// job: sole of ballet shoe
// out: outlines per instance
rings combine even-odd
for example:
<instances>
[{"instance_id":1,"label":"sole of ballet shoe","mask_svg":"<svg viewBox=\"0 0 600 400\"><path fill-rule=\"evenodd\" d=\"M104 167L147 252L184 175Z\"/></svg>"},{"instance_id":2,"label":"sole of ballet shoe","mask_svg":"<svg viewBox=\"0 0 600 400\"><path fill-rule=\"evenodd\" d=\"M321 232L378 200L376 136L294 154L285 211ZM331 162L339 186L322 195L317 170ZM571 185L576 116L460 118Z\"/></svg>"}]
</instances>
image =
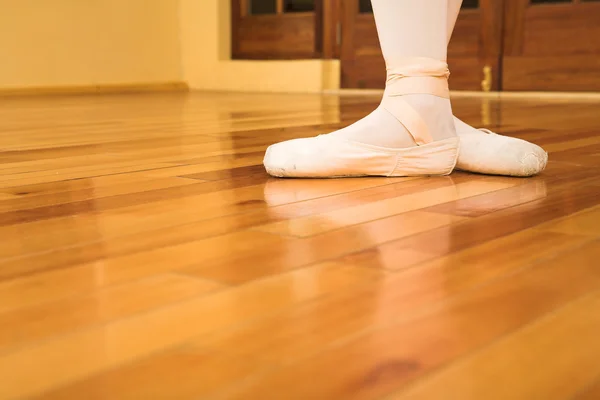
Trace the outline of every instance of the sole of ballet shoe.
<instances>
[{"instance_id":1,"label":"sole of ballet shoe","mask_svg":"<svg viewBox=\"0 0 600 400\"><path fill-rule=\"evenodd\" d=\"M459 138L455 137L429 143L424 145L400 149L379 147L332 137L328 135L323 135L318 137L292 140L276 144L267 149L263 163L268 174L275 177L284 178L340 178L376 176L385 177L433 176L442 176L449 175L456 165L459 149Z\"/></svg>"}]
</instances>

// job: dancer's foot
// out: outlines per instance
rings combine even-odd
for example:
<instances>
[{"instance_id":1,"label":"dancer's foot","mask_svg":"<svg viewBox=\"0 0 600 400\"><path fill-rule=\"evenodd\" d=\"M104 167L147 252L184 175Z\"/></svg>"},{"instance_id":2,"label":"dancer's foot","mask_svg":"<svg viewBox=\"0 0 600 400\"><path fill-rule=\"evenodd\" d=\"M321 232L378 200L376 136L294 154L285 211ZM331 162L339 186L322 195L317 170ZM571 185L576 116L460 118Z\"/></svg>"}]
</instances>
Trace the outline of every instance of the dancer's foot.
<instances>
[{"instance_id":1,"label":"dancer's foot","mask_svg":"<svg viewBox=\"0 0 600 400\"><path fill-rule=\"evenodd\" d=\"M388 68L388 78L382 102L378 108L366 117L347 127L329 134L311 138L291 140L273 145L266 152L264 164L268 173L278 177L330 177L448 175L456 163L458 145L447 88L448 69L445 62L424 58L405 59L394 68Z\"/></svg>"},{"instance_id":2,"label":"dancer's foot","mask_svg":"<svg viewBox=\"0 0 600 400\"><path fill-rule=\"evenodd\" d=\"M486 129L475 129L454 116L456 131L460 139L460 149L456 169L476 173L495 175L518 176L523 177L535 175L543 171L547 163L548 155L541 147L521 139L496 134Z\"/></svg>"}]
</instances>

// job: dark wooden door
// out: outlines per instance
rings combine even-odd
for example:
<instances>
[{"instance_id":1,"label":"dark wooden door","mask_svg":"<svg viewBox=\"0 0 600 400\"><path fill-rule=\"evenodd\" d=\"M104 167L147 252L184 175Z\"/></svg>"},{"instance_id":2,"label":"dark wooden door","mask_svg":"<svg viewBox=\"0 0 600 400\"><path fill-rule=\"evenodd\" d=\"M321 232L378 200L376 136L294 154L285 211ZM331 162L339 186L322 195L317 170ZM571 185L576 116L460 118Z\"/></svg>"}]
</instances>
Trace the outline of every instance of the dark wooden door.
<instances>
[{"instance_id":1,"label":"dark wooden door","mask_svg":"<svg viewBox=\"0 0 600 400\"><path fill-rule=\"evenodd\" d=\"M503 90L524 91L600 91L600 0L506 0L505 29L502 86Z\"/></svg>"},{"instance_id":2,"label":"dark wooden door","mask_svg":"<svg viewBox=\"0 0 600 400\"><path fill-rule=\"evenodd\" d=\"M464 0L448 51L448 60L451 72L450 87L455 90L499 90L501 79L500 75L503 7L503 0ZM376 31L370 0L343 0L342 5L342 39L341 48L342 88L383 88L385 83L385 68Z\"/></svg>"}]
</instances>

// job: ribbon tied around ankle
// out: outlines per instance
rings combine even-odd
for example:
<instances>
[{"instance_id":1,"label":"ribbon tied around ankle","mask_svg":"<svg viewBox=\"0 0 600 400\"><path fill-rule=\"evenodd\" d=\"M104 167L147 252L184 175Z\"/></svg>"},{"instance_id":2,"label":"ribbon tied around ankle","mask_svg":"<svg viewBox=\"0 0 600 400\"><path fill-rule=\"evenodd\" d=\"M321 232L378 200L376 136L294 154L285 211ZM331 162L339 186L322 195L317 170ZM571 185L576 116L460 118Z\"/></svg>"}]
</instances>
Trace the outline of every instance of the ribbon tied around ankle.
<instances>
[{"instance_id":1,"label":"ribbon tied around ankle","mask_svg":"<svg viewBox=\"0 0 600 400\"><path fill-rule=\"evenodd\" d=\"M440 97L449 98L448 79L450 75L447 63L436 60L424 58L413 58L407 59L387 69L386 92L389 96L394 96L410 94L431 94Z\"/></svg>"},{"instance_id":2,"label":"ribbon tied around ankle","mask_svg":"<svg viewBox=\"0 0 600 400\"><path fill-rule=\"evenodd\" d=\"M417 111L404 100L397 97L412 94L429 94L444 98L449 98L448 80L450 73L446 62L427 58L408 58L396 63L387 69L387 77L385 93L382 105L403 124L418 145L423 145L433 142L429 129ZM390 101L392 96L394 100Z\"/></svg>"}]
</instances>

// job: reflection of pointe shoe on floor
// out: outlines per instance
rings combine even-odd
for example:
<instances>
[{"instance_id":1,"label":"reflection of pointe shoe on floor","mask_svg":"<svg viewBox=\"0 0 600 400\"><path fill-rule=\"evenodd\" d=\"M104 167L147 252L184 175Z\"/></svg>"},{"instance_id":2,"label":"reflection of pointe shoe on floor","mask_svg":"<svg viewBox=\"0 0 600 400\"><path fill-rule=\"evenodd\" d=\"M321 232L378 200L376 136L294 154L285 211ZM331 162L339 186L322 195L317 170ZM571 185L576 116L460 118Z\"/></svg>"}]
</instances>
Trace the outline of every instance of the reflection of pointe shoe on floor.
<instances>
[{"instance_id":1,"label":"reflection of pointe shoe on floor","mask_svg":"<svg viewBox=\"0 0 600 400\"><path fill-rule=\"evenodd\" d=\"M352 190L351 180L338 181L334 183L326 180L299 180L277 179L269 179L264 186L264 200L270 207L299 202L312 199L330 196L336 192L332 189L332 185L347 181L348 190Z\"/></svg>"},{"instance_id":2,"label":"reflection of pointe shoe on floor","mask_svg":"<svg viewBox=\"0 0 600 400\"><path fill-rule=\"evenodd\" d=\"M521 139L496 134L486 129L474 129L456 118L456 126L460 141L460 150L456 169L476 173L496 175L518 176L523 177L536 175L543 171L547 165L548 155L541 147Z\"/></svg>"},{"instance_id":3,"label":"reflection of pointe shoe on floor","mask_svg":"<svg viewBox=\"0 0 600 400\"><path fill-rule=\"evenodd\" d=\"M478 186L486 186L486 183L480 184L476 178L474 182L466 182L456 185L451 176L439 176L427 180L419 179L404 180L398 179L397 183L346 193L339 196L324 197L268 209L269 216L276 221L269 226L268 232L299 237L307 237L350 226L364 224L364 226L357 226L348 232L349 240L355 240L363 245L376 242L382 230L395 237L421 232L423 225L430 226L428 222L440 221L434 214L426 215L420 212L410 213L425 208L473 196L474 192L481 191ZM272 180L272 182L290 182L327 183L331 185L340 182L347 182L352 180L327 181L323 180ZM368 235L365 239L358 240L356 236L360 231ZM269 193L275 198L276 185ZM288 189L293 189L293 185L288 185ZM468 180L473 181L472 175Z\"/></svg>"},{"instance_id":4,"label":"reflection of pointe shoe on floor","mask_svg":"<svg viewBox=\"0 0 600 400\"><path fill-rule=\"evenodd\" d=\"M264 164L268 173L277 177L305 177L310 178L376 176L410 176L449 175L454 168L458 154L459 139L455 135L450 106L447 79L449 74L446 62L425 58L407 58L389 68L386 89L381 105L372 113L357 123L339 131L311 138L297 139L276 144L267 149ZM396 145L403 142L404 146Z\"/></svg>"}]
</instances>

